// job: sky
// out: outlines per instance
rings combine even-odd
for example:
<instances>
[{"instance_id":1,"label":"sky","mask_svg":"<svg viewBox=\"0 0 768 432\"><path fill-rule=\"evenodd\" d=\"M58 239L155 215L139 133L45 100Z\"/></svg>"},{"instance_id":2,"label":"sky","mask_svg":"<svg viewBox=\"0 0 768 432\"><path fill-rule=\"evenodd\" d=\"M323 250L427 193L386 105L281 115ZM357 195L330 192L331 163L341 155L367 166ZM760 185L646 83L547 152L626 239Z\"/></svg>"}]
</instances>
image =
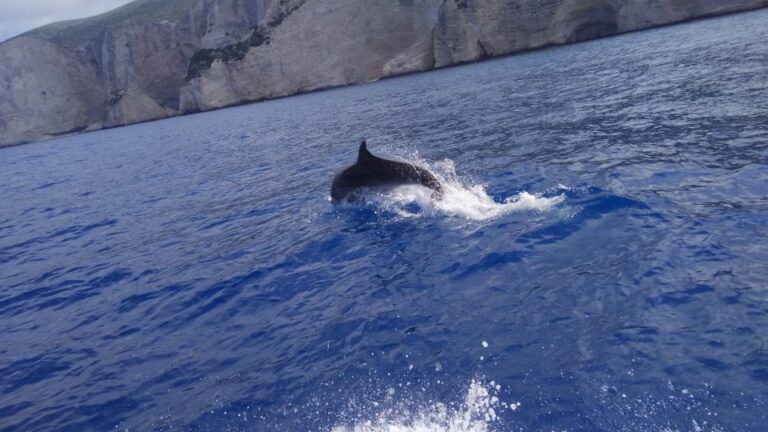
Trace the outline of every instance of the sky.
<instances>
[{"instance_id":1,"label":"sky","mask_svg":"<svg viewBox=\"0 0 768 432\"><path fill-rule=\"evenodd\" d=\"M0 42L37 27L53 22L86 17L96 15L115 8L131 1L132 0L0 0Z\"/></svg>"}]
</instances>

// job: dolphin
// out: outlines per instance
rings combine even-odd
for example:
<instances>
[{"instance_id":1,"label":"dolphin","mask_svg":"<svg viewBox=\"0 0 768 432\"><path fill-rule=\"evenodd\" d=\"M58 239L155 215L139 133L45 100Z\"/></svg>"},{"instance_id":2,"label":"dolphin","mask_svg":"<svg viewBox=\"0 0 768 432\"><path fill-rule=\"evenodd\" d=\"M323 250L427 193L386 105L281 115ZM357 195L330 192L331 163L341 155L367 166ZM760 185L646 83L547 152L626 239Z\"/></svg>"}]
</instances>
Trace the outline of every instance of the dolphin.
<instances>
[{"instance_id":1,"label":"dolphin","mask_svg":"<svg viewBox=\"0 0 768 432\"><path fill-rule=\"evenodd\" d=\"M434 190L433 199L442 199L443 189L441 184L433 174L424 168L407 163L385 159L375 156L368 151L366 142L364 139L360 145L356 163L346 168L337 174L333 180L331 191L331 196L334 203L346 199L354 201L356 197L354 193L360 189L393 187L401 185L421 185Z\"/></svg>"}]
</instances>

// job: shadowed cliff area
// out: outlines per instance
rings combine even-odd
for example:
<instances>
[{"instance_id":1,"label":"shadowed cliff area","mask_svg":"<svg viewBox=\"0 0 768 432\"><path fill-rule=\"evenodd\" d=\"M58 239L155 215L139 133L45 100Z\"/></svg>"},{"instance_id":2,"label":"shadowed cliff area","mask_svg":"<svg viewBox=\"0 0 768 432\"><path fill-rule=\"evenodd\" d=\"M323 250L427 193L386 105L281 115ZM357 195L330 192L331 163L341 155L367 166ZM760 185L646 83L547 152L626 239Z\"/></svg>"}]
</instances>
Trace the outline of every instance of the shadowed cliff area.
<instances>
[{"instance_id":1,"label":"shadowed cliff area","mask_svg":"<svg viewBox=\"0 0 768 432\"><path fill-rule=\"evenodd\" d=\"M768 0L631 0L171 0L137 0L100 16L46 25L0 44L0 147L72 133L124 125L332 87L354 84L561 44L576 42L698 18L765 7Z\"/></svg>"}]
</instances>

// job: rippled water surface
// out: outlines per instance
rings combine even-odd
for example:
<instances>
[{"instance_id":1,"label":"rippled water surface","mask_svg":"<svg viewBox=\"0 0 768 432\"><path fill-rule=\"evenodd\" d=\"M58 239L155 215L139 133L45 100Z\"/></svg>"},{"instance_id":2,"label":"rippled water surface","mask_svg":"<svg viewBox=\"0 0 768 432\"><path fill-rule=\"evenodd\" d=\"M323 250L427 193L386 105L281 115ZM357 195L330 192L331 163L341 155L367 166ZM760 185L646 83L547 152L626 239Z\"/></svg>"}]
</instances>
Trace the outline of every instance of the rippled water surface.
<instances>
[{"instance_id":1,"label":"rippled water surface","mask_svg":"<svg viewBox=\"0 0 768 432\"><path fill-rule=\"evenodd\" d=\"M762 11L655 30L398 79L0 150L0 431L476 431L765 431L768 415L768 12ZM443 201L433 202L415 187L371 197L365 205L332 206L328 197L333 172L354 161L359 139L367 138L374 153L423 163L444 179L450 190Z\"/></svg>"}]
</instances>

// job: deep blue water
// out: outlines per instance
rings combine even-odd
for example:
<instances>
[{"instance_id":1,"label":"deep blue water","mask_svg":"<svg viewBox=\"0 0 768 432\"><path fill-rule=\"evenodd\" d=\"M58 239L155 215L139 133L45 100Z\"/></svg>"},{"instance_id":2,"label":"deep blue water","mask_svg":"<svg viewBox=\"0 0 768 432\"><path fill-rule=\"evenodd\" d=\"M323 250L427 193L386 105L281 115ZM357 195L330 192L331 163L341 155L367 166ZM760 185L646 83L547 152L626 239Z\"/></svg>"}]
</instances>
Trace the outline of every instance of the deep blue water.
<instances>
[{"instance_id":1,"label":"deep blue water","mask_svg":"<svg viewBox=\"0 0 768 432\"><path fill-rule=\"evenodd\" d=\"M414 76L0 150L0 430L9 431L428 431L765 431L768 426L768 26L768 10L649 31ZM367 205L334 207L328 200L333 172L354 161L358 141L365 136L375 154L422 161L453 185L444 203L425 200L415 191L371 197Z\"/></svg>"}]
</instances>

